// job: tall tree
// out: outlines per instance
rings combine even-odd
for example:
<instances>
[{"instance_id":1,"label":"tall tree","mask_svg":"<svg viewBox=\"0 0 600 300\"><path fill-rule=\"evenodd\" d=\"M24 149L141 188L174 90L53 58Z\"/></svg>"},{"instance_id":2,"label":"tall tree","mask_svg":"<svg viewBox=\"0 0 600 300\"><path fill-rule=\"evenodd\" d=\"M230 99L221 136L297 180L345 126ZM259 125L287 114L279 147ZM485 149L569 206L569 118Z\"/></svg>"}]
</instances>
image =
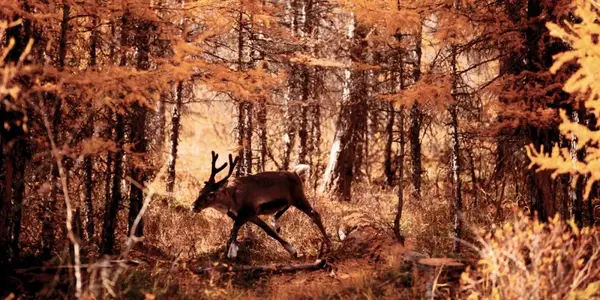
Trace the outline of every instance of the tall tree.
<instances>
[{"instance_id":1,"label":"tall tree","mask_svg":"<svg viewBox=\"0 0 600 300\"><path fill-rule=\"evenodd\" d=\"M114 125L115 137L117 148L113 155L113 166L111 190L111 198L106 203L101 244L100 245L100 252L103 254L113 255L115 243L115 232L117 224L117 214L122 201L121 185L123 174L123 162L125 138L125 125L123 113L115 110L115 121ZM123 67L127 65L127 39L132 29L131 13L126 9L121 18L120 57L119 66Z\"/></svg>"},{"instance_id":2,"label":"tall tree","mask_svg":"<svg viewBox=\"0 0 600 300\"><path fill-rule=\"evenodd\" d=\"M132 107L129 137L133 146L132 147L133 156L145 157L148 150L148 140L146 136L146 126L148 110L146 106L138 100ZM141 161L134 160L130 170L131 177L135 182L130 183L129 208L129 217L128 219L129 231L133 230L132 226L141 209L144 200L143 191L143 187L146 183L148 176L147 172ZM136 68L141 71L146 71L150 69L150 44L154 26L149 20L138 20L135 42L137 50L137 59ZM143 223L141 220L135 230L135 234L139 236L143 235Z\"/></svg>"},{"instance_id":3,"label":"tall tree","mask_svg":"<svg viewBox=\"0 0 600 300\"><path fill-rule=\"evenodd\" d=\"M170 150L168 164L166 187L166 190L171 198L173 192L176 178L176 165L178 152L179 138L181 122L183 95L183 83L178 81L175 94L175 104L173 105L171 122L172 126L170 138Z\"/></svg>"},{"instance_id":4,"label":"tall tree","mask_svg":"<svg viewBox=\"0 0 600 300\"><path fill-rule=\"evenodd\" d=\"M421 158L422 154L421 145L421 126L423 117L420 107L419 101L415 100L412 105L410 111L410 119L409 138L411 146L410 153L411 153L412 179L413 190L411 196L414 202L420 205L421 201L422 169L422 165ZM413 80L415 83L420 81L421 77L422 45L423 24L422 26L422 20L420 25L419 23L417 34L414 38L415 42L415 55L416 59L413 71Z\"/></svg>"}]
</instances>

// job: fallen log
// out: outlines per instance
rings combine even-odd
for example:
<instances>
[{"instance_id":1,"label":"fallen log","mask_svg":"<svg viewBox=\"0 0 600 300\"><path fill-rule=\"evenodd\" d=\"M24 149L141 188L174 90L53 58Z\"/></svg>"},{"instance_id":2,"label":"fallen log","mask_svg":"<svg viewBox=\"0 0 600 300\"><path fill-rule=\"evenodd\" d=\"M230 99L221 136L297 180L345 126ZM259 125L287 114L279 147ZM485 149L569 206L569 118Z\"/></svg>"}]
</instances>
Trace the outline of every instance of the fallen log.
<instances>
[{"instance_id":1,"label":"fallen log","mask_svg":"<svg viewBox=\"0 0 600 300\"><path fill-rule=\"evenodd\" d=\"M452 258L422 258L417 261L417 267L414 274L415 278L419 278L424 284L424 298L429 299L439 297L437 289L441 286L451 289L457 288L460 276L466 267L464 263Z\"/></svg>"},{"instance_id":2,"label":"fallen log","mask_svg":"<svg viewBox=\"0 0 600 300\"><path fill-rule=\"evenodd\" d=\"M259 265L255 266L245 265L231 265L219 263L213 266L204 268L200 267L193 270L194 273L199 274L205 274L210 271L229 272L241 272L264 273L291 273L301 271L313 271L323 269L327 266L327 261L324 259L319 259L312 263L289 265L282 264L278 265Z\"/></svg>"}]
</instances>

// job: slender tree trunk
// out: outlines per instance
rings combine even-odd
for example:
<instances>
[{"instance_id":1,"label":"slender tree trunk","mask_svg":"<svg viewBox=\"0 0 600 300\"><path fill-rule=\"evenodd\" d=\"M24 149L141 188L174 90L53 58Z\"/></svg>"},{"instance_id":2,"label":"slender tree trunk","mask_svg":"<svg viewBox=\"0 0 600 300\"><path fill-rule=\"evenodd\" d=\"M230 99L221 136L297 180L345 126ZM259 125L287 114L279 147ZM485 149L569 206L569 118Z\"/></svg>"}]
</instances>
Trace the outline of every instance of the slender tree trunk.
<instances>
[{"instance_id":1,"label":"slender tree trunk","mask_svg":"<svg viewBox=\"0 0 600 300\"><path fill-rule=\"evenodd\" d=\"M308 129L308 114L310 107L308 102L310 93L310 72L307 66L303 66L302 75L302 99L301 108L299 129L298 133L300 142L300 146L298 158L298 163L302 164L306 164L308 162L307 157L309 154Z\"/></svg>"},{"instance_id":2,"label":"slender tree trunk","mask_svg":"<svg viewBox=\"0 0 600 300\"><path fill-rule=\"evenodd\" d=\"M588 197L587 201L586 214L589 222L589 226L594 226L595 224L594 207L593 203L594 199L600 198L600 189L597 182L592 184L592 188ZM585 115L585 110L586 109L582 108L582 117L585 118L585 124L590 130L594 130L597 126L597 119L592 113ZM588 175L585 180L591 180ZM586 152L582 150L583 154Z\"/></svg>"},{"instance_id":3,"label":"slender tree trunk","mask_svg":"<svg viewBox=\"0 0 600 300\"><path fill-rule=\"evenodd\" d=\"M259 134L259 145L260 149L258 167L258 172L264 172L265 168L268 151L267 136L267 114L266 99L264 99L259 102L259 106L257 114L257 118Z\"/></svg>"},{"instance_id":4,"label":"slender tree trunk","mask_svg":"<svg viewBox=\"0 0 600 300\"><path fill-rule=\"evenodd\" d=\"M245 111L244 128L245 126L244 133L245 133L244 142L245 147L244 150L244 162L243 160L245 174L252 174L252 166L253 158L252 147L253 125L253 119L252 121L253 113L253 103L248 101L245 103L245 107L246 113Z\"/></svg>"},{"instance_id":5,"label":"slender tree trunk","mask_svg":"<svg viewBox=\"0 0 600 300\"><path fill-rule=\"evenodd\" d=\"M183 82L178 82L176 90L175 101L172 112L172 129L170 137L170 152L168 164L168 175L166 185L166 190L171 198L173 192L176 179L176 164L178 152L178 148L180 128L181 113L183 97Z\"/></svg>"},{"instance_id":6,"label":"slender tree trunk","mask_svg":"<svg viewBox=\"0 0 600 300\"><path fill-rule=\"evenodd\" d=\"M108 152L106 156L106 166L104 176L104 200L105 205L104 206L105 210L109 210L112 200L112 181L113 175L112 171L113 167L113 158L115 157L115 153ZM107 114L107 125L106 130L104 134L104 138L109 141L113 139L113 132L114 120L112 111L108 109ZM100 246L100 252L102 252L102 246L105 242L105 233L108 228L104 227L103 228L102 238ZM103 226L107 225L106 221L107 219L107 211L105 211L104 218L103 221L104 221Z\"/></svg>"},{"instance_id":7,"label":"slender tree trunk","mask_svg":"<svg viewBox=\"0 0 600 300\"><path fill-rule=\"evenodd\" d=\"M14 132L4 126L5 122L11 122L11 116L5 103L10 101L10 97L0 100L0 266L4 263L11 262L18 258L19 246L19 238L21 226L21 206L23 199L24 177L26 162L29 158L25 145L26 141L17 135L15 140ZM27 46L29 39L33 34L30 21L24 19L21 24L5 29L5 39L14 43L4 59L8 66L16 64ZM21 17L17 15L12 17L12 21L17 21ZM25 6L25 11L29 10Z\"/></svg>"},{"instance_id":8,"label":"slender tree trunk","mask_svg":"<svg viewBox=\"0 0 600 300\"><path fill-rule=\"evenodd\" d=\"M141 209L144 197L143 192L143 186L146 184L147 174L145 167L139 165L139 162L134 161L133 165L130 170L131 178L136 181L130 184L129 202L128 227L130 229L127 231L131 233L133 224ZM133 145L132 148L133 151L132 156L137 155L142 158L147 154L147 140L145 136L145 127L147 116L147 109L135 104L133 107L133 114L130 126L130 138ZM135 229L135 236L143 236L143 220L142 218Z\"/></svg>"},{"instance_id":9,"label":"slender tree trunk","mask_svg":"<svg viewBox=\"0 0 600 300\"><path fill-rule=\"evenodd\" d=\"M402 216L404 201L404 173L405 151L405 147L406 143L404 123L405 123L405 108L403 104L399 112L398 128L399 134L399 147L397 160L398 176L398 201L396 214L394 222L394 232L398 241L404 246L405 238L401 231L400 223ZM399 69L398 80L400 91L406 90L405 81L404 51L401 50L398 54ZM393 184L394 173L391 167L391 143L393 140L393 127L394 119L388 122L388 127L389 135L388 137L390 157L390 169L392 179L388 181L388 185ZM392 92L396 93L397 91L396 81L393 80ZM393 103L390 102L390 113L394 115L394 108ZM392 79L396 79L394 72L391 72Z\"/></svg>"},{"instance_id":10,"label":"slender tree trunk","mask_svg":"<svg viewBox=\"0 0 600 300\"><path fill-rule=\"evenodd\" d=\"M600 195L600 190L597 182L592 185L592 189L589 196L588 195L587 208L587 215L589 222L589 226L595 226L596 224L594 213L594 208L593 203L594 199L598 199ZM590 180L589 177L588 180Z\"/></svg>"},{"instance_id":11,"label":"slender tree trunk","mask_svg":"<svg viewBox=\"0 0 600 300\"><path fill-rule=\"evenodd\" d=\"M246 114L245 103L243 100L238 103L238 118L237 123L238 145L238 154L240 162L237 166L236 177L241 177L239 176L247 175L244 167L245 161L244 157L245 153L244 148L247 146L244 144L246 135L245 130L245 125L244 120L246 119L245 114Z\"/></svg>"},{"instance_id":12,"label":"slender tree trunk","mask_svg":"<svg viewBox=\"0 0 600 300\"><path fill-rule=\"evenodd\" d=\"M8 159L3 161L4 179L2 183L3 190L2 199L2 223L0 244L2 245L0 263L12 261L18 259L19 249L19 239L21 227L22 205L24 194L25 181L24 174L26 164L29 158L28 151L26 148L26 142L23 137L19 137L6 149Z\"/></svg>"},{"instance_id":13,"label":"slender tree trunk","mask_svg":"<svg viewBox=\"0 0 600 300\"><path fill-rule=\"evenodd\" d=\"M92 158L87 155L84 159L84 197L86 228L87 239L92 243L94 239L94 219L93 198L92 198L94 186L93 181L93 165Z\"/></svg>"},{"instance_id":14,"label":"slender tree trunk","mask_svg":"<svg viewBox=\"0 0 600 300\"><path fill-rule=\"evenodd\" d=\"M396 215L394 221L394 232L397 239L400 243L404 245L405 239L401 231L400 224L401 219L403 210L404 200L404 184L403 180L404 170L405 143L404 122L404 107L401 107L399 113L399 119L398 123L400 138L399 142L398 165L398 201Z\"/></svg>"},{"instance_id":15,"label":"slender tree trunk","mask_svg":"<svg viewBox=\"0 0 600 300\"><path fill-rule=\"evenodd\" d=\"M460 175L461 174L460 153L459 121L458 118L458 100L455 94L458 88L458 73L456 67L457 61L456 47L452 45L452 83L453 103L450 104L449 109L451 120L451 166L453 187L454 209L454 231L455 235L454 252L460 252L460 239L462 236L462 211L463 207L462 200L462 183Z\"/></svg>"},{"instance_id":16,"label":"slender tree trunk","mask_svg":"<svg viewBox=\"0 0 600 300\"><path fill-rule=\"evenodd\" d=\"M473 201L472 206L473 208L477 208L479 204L478 203L478 179L476 175L475 168L476 170L474 159L473 151L471 148L468 152L469 157L470 171L471 178L472 184L472 191Z\"/></svg>"},{"instance_id":17,"label":"slender tree trunk","mask_svg":"<svg viewBox=\"0 0 600 300\"><path fill-rule=\"evenodd\" d=\"M132 227L135 220L140 213L144 198L143 188L147 182L148 173L145 167L134 161L130 171L132 180L137 181L130 184L129 207L129 214L128 218L129 232L133 231ZM133 155L137 155L142 158L147 155L148 149L148 141L146 135L146 125L148 109L136 102L133 106L129 135L132 145ZM140 21L141 23L137 29L136 35L137 57L137 70L146 71L150 69L150 60L149 55L150 49L151 25L149 21ZM135 236L142 236L144 224L142 218L135 229Z\"/></svg>"},{"instance_id":18,"label":"slender tree trunk","mask_svg":"<svg viewBox=\"0 0 600 300\"><path fill-rule=\"evenodd\" d=\"M165 99L161 96L157 104L157 107L155 115L156 129L156 136L154 137L155 145L155 151L160 154L163 149L165 140L166 122L166 108Z\"/></svg>"},{"instance_id":19,"label":"slender tree trunk","mask_svg":"<svg viewBox=\"0 0 600 300\"><path fill-rule=\"evenodd\" d=\"M13 170L14 170L13 177L13 182L12 186L13 190L12 201L13 209L12 207L11 234L11 254L8 259L16 260L18 259L20 247L20 238L22 214L22 205L24 197L25 185L25 172L26 166L30 158L30 154L27 145L27 141L20 137L12 146Z\"/></svg>"},{"instance_id":20,"label":"slender tree trunk","mask_svg":"<svg viewBox=\"0 0 600 300\"><path fill-rule=\"evenodd\" d=\"M296 123L295 117L296 113L295 104L291 103L290 98L290 92L286 90L286 95L284 95L285 103L285 113L284 118L285 128L284 139L283 137L284 146L282 164L282 170L289 170L291 159L291 155L293 151L295 145L296 129L295 123ZM292 84L293 88L290 90L295 91L296 82L295 84L296 79L292 78Z\"/></svg>"},{"instance_id":21,"label":"slender tree trunk","mask_svg":"<svg viewBox=\"0 0 600 300\"><path fill-rule=\"evenodd\" d=\"M411 155L412 177L412 183L413 187L412 192L412 200L419 205L421 204L421 176L422 172L421 157L421 143L420 139L421 121L422 114L419 107L419 104L415 101L412 106L410 112L410 121L409 138L411 142Z\"/></svg>"},{"instance_id":22,"label":"slender tree trunk","mask_svg":"<svg viewBox=\"0 0 600 300\"><path fill-rule=\"evenodd\" d=\"M2 185L3 192L2 197L2 209L0 217L0 221L2 226L0 229L1 239L1 249L0 262L7 262L12 260L11 245L10 231L12 224L11 225L12 217L11 215L12 211L12 199L14 171L14 167L12 161L12 156L11 158L9 153L9 158L3 161L3 176L4 174Z\"/></svg>"},{"instance_id":23,"label":"slender tree trunk","mask_svg":"<svg viewBox=\"0 0 600 300\"><path fill-rule=\"evenodd\" d=\"M421 204L421 177L422 173L421 152L421 143L420 138L422 114L418 100L416 100L412 105L410 112L410 122L409 137L411 145L412 178L412 183L413 187L412 194L412 200L419 205ZM415 38L416 47L415 52L417 59L414 68L413 79L416 84L421 79L421 63L422 51L421 47L422 31L422 23Z\"/></svg>"},{"instance_id":24,"label":"slender tree trunk","mask_svg":"<svg viewBox=\"0 0 600 300\"><path fill-rule=\"evenodd\" d=\"M115 135L115 140L117 144L117 149L114 154L113 163L113 170L110 201L106 203L101 244L100 249L101 254L109 255L114 253L115 237L115 232L117 224L117 214L122 201L121 185L123 174L123 163L125 130L124 117L121 113L115 110L115 123L114 127ZM125 48L127 35L129 31L130 14L127 10L122 17L121 48L120 59L119 66L127 66L127 49Z\"/></svg>"},{"instance_id":25,"label":"slender tree trunk","mask_svg":"<svg viewBox=\"0 0 600 300\"><path fill-rule=\"evenodd\" d=\"M93 179L93 163L91 155L86 155L84 159L84 197L86 229L87 238L92 244L94 240L94 233L95 231L93 201L92 197L94 188ZM98 29L96 29L98 22L97 18L93 16L91 24L92 28L91 27L90 49L89 53L90 57L90 67L95 67L97 62ZM92 119L86 133L86 138L92 138L94 131L94 123ZM92 108L91 104L87 106L89 110Z\"/></svg>"},{"instance_id":26,"label":"slender tree trunk","mask_svg":"<svg viewBox=\"0 0 600 300\"><path fill-rule=\"evenodd\" d=\"M51 251L55 243L55 235L54 224L52 217L56 212L58 189L58 180L59 172L57 163L53 161L51 166L50 183L51 185L50 198L47 203L43 213L42 225L43 243L42 256L47 259L51 257ZM65 2L63 2L63 17L61 23L61 28L59 41L58 62L58 69L63 71L65 64L68 25L70 10L70 6ZM61 120L62 100L59 96L54 96L55 101L52 116L52 133L58 145L59 140L59 128Z\"/></svg>"},{"instance_id":27,"label":"slender tree trunk","mask_svg":"<svg viewBox=\"0 0 600 300\"><path fill-rule=\"evenodd\" d=\"M389 187L393 186L395 178L395 171L393 167L392 160L392 148L394 137L394 123L396 115L395 112L394 104L391 100L388 104L388 120L386 126L386 142L384 152L384 173L386 178L386 182Z\"/></svg>"},{"instance_id":28,"label":"slender tree trunk","mask_svg":"<svg viewBox=\"0 0 600 300\"><path fill-rule=\"evenodd\" d=\"M570 176L569 185L569 197L571 201L573 210L572 214L578 226L583 228L583 214L584 210L583 197L584 182L585 178L584 176ZM577 136L572 134L570 141L570 155L574 168L578 162L584 160L584 150L577 150ZM574 108L571 117L574 123L580 123L584 116L584 111L581 109ZM572 180L576 180L575 184Z\"/></svg>"},{"instance_id":29,"label":"slender tree trunk","mask_svg":"<svg viewBox=\"0 0 600 300\"><path fill-rule=\"evenodd\" d=\"M238 164L237 175L238 176L251 174L252 170L252 133L252 104L247 100L239 100L238 107L238 142L240 163ZM244 38L244 31L247 26L247 24L244 18L244 12L242 7L240 7L238 18L238 49L237 58L238 72L244 72L246 68L245 66L246 48L251 49L250 45L246 45L246 42Z\"/></svg>"},{"instance_id":30,"label":"slender tree trunk","mask_svg":"<svg viewBox=\"0 0 600 300\"><path fill-rule=\"evenodd\" d=\"M122 172L123 156L124 134L124 126L123 115L117 112L116 114L115 131L115 137L118 147L117 151L114 154L114 169L112 179L111 197L108 203L105 211L101 247L101 254L113 254L115 242L115 231L117 224L117 215L122 199L121 188Z\"/></svg>"},{"instance_id":31,"label":"slender tree trunk","mask_svg":"<svg viewBox=\"0 0 600 300\"><path fill-rule=\"evenodd\" d=\"M314 166L313 179L313 189L316 191L322 168L321 165L321 152L320 148L321 142L321 107L319 103L318 103L313 106L314 111L313 114L313 122L311 122L311 131L312 145L311 157L316 157L315 159L311 159L311 166Z\"/></svg>"},{"instance_id":32,"label":"slender tree trunk","mask_svg":"<svg viewBox=\"0 0 600 300\"><path fill-rule=\"evenodd\" d=\"M10 224L8 224L9 219L8 216L8 211L10 207L10 202L5 193L8 191L6 179L6 169L4 165L4 133L0 128L0 180L2 183L0 186L0 197L2 197L0 201L0 249L7 249L8 251L10 241L9 240L8 232L7 231ZM4 251L0 253L0 265L10 260L9 253L5 253ZM4 124L5 113L4 108L5 110L3 101L0 101L0 122Z\"/></svg>"},{"instance_id":33,"label":"slender tree trunk","mask_svg":"<svg viewBox=\"0 0 600 300\"><path fill-rule=\"evenodd\" d=\"M313 68L305 64L302 68L302 98L299 129L300 148L299 150L298 163L303 164L309 163L310 158L309 157L314 149L311 143L312 136L310 136L309 120L308 120L312 105L310 102L315 92L311 93L311 78L313 74ZM313 33L315 25L314 19L315 19L313 8L314 4L314 0L305 0L301 6L300 13L303 18L303 27L301 33L302 37L307 36L314 38ZM309 47L305 50L315 56L315 51L314 47ZM313 167L311 164L311 173L314 173Z\"/></svg>"}]
</instances>

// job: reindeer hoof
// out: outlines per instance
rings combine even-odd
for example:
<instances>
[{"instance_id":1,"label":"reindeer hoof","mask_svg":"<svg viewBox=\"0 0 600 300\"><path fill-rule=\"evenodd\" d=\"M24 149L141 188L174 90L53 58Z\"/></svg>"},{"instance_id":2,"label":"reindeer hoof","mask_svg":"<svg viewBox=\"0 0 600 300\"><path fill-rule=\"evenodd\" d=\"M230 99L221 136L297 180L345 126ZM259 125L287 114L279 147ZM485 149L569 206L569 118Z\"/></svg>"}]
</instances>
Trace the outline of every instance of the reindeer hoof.
<instances>
[{"instance_id":1,"label":"reindeer hoof","mask_svg":"<svg viewBox=\"0 0 600 300\"><path fill-rule=\"evenodd\" d=\"M285 246L286 249L290 254L293 258L298 258L298 253L292 245L289 244Z\"/></svg>"},{"instance_id":2,"label":"reindeer hoof","mask_svg":"<svg viewBox=\"0 0 600 300\"><path fill-rule=\"evenodd\" d=\"M281 230L276 218L274 216L270 218L271 225L274 230L278 233L280 233Z\"/></svg>"},{"instance_id":3,"label":"reindeer hoof","mask_svg":"<svg viewBox=\"0 0 600 300\"><path fill-rule=\"evenodd\" d=\"M237 257L237 253L239 249L239 248L235 242L233 242L229 245L227 253L227 257L232 259L236 257Z\"/></svg>"}]
</instances>

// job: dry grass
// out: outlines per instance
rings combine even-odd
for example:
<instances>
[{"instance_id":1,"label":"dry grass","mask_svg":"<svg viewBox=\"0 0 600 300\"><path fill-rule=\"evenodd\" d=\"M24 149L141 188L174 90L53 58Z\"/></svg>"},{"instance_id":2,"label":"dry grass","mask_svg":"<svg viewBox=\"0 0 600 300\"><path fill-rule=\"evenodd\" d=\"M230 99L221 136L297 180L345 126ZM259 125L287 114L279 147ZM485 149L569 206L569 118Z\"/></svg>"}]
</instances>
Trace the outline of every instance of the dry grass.
<instances>
[{"instance_id":1,"label":"dry grass","mask_svg":"<svg viewBox=\"0 0 600 300\"><path fill-rule=\"evenodd\" d=\"M486 235L481 241L482 246L479 250L480 259L475 269L462 274L463 296L474 299L600 299L600 229L587 227L579 230L573 221L564 222L558 216L546 224L520 215L518 219L501 227Z\"/></svg>"}]
</instances>

